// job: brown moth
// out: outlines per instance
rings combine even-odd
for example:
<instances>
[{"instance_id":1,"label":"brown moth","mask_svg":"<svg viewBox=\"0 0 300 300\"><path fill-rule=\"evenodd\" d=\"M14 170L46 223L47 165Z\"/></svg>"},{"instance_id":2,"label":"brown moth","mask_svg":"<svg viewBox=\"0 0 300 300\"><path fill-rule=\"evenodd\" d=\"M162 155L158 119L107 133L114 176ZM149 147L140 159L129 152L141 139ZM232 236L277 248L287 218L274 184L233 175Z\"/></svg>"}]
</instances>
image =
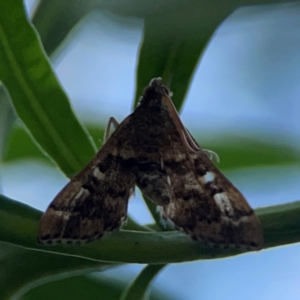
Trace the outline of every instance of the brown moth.
<instances>
[{"instance_id":1,"label":"brown moth","mask_svg":"<svg viewBox=\"0 0 300 300\"><path fill-rule=\"evenodd\" d=\"M233 246L251 249L261 249L263 245L263 236L261 223L243 196L233 185L215 166L209 158L211 152L202 149L183 125L172 102L169 89L162 84L161 78L154 78L145 89L138 106L116 129L88 165L67 184L51 203L41 219L38 234L38 242L44 244L89 242L101 237L105 233L121 227L126 219L128 201L136 184L149 199L158 205L162 220L173 224L175 228L188 234L192 239L206 243L212 246ZM114 118L109 123L115 123Z\"/></svg>"}]
</instances>

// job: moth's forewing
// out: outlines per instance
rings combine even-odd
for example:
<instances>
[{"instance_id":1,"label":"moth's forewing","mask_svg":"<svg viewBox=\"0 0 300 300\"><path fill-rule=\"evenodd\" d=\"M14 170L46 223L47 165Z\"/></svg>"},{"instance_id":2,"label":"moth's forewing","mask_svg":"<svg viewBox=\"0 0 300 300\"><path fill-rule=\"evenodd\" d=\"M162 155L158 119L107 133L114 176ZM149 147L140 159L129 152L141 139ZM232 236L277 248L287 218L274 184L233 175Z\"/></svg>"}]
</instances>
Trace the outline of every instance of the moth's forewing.
<instances>
[{"instance_id":1,"label":"moth's forewing","mask_svg":"<svg viewBox=\"0 0 300 300\"><path fill-rule=\"evenodd\" d=\"M147 122L152 125L152 132L156 132L156 138L148 139L148 146L143 146L148 158L148 165L161 166L160 171L156 170L160 177L154 173L148 175L143 173L143 184L139 184L140 189L156 203L161 206L162 219L171 221L177 229L181 229L196 240L203 241L211 245L239 246L251 249L260 249L263 245L263 236L261 224L244 197L222 173L217 169L197 143L186 131L180 120L168 94L168 90L161 83L161 79L152 81L143 96L139 110L140 119L146 118L142 115L147 113ZM157 189L155 197L151 197L149 190ZM165 181L169 184L170 193L164 185ZM156 153L152 149L157 149Z\"/></svg>"},{"instance_id":2,"label":"moth's forewing","mask_svg":"<svg viewBox=\"0 0 300 300\"><path fill-rule=\"evenodd\" d=\"M88 165L67 184L51 203L42 217L39 225L38 238L39 243L53 244L58 243L75 243L88 242L101 237L104 233L119 228L126 221L128 200L134 187L135 181L135 177L128 162L128 154L131 150L128 141L127 131L126 127L130 119L129 115L120 125ZM124 145L121 148L120 143Z\"/></svg>"},{"instance_id":3,"label":"moth's forewing","mask_svg":"<svg viewBox=\"0 0 300 300\"><path fill-rule=\"evenodd\" d=\"M166 163L166 171L174 188L175 199L162 208L162 217L169 219L174 223L176 227L181 229L188 234L195 240L203 241L212 245L239 246L251 249L261 249L263 245L263 239L262 228L259 220L256 216L244 197L233 185L213 164L202 151L192 154L187 153L185 159L175 162Z\"/></svg>"}]
</instances>

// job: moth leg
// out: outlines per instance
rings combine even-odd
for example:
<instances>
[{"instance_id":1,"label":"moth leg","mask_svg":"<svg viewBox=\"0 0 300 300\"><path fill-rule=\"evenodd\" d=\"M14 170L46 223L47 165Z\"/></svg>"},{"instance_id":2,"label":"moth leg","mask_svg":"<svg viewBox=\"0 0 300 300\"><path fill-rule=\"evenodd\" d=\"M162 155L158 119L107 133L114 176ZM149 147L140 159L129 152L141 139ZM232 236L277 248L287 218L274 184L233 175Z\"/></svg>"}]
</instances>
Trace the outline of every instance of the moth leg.
<instances>
[{"instance_id":1,"label":"moth leg","mask_svg":"<svg viewBox=\"0 0 300 300\"><path fill-rule=\"evenodd\" d=\"M115 130L119 125L118 121L113 117L110 117L110 118L106 127L105 135L104 137L104 141L105 143L108 139L110 135L110 131L112 126L113 126Z\"/></svg>"},{"instance_id":2,"label":"moth leg","mask_svg":"<svg viewBox=\"0 0 300 300\"><path fill-rule=\"evenodd\" d=\"M207 155L210 160L215 160L218 164L220 161L220 159L217 153L211 150L206 149L202 149L187 129L185 129L183 136L183 141L187 148L191 149L196 152L201 150Z\"/></svg>"},{"instance_id":3,"label":"moth leg","mask_svg":"<svg viewBox=\"0 0 300 300\"><path fill-rule=\"evenodd\" d=\"M206 149L202 149L205 154L207 155L210 160L214 160L218 163L220 163L220 160L219 155L215 152L211 150Z\"/></svg>"}]
</instances>

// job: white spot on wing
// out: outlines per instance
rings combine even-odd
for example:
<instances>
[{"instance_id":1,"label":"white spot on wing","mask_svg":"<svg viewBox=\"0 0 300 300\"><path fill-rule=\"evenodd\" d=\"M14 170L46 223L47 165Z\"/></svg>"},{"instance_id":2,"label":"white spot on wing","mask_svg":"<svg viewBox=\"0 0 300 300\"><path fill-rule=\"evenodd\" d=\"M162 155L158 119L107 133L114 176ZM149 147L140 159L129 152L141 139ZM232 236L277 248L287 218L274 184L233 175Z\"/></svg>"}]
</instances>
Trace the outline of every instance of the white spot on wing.
<instances>
[{"instance_id":1,"label":"white spot on wing","mask_svg":"<svg viewBox=\"0 0 300 300\"><path fill-rule=\"evenodd\" d=\"M171 185L171 180L169 176L167 176L167 181L169 185L170 187Z\"/></svg>"},{"instance_id":2,"label":"white spot on wing","mask_svg":"<svg viewBox=\"0 0 300 300\"><path fill-rule=\"evenodd\" d=\"M59 217L62 217L64 221L68 221L71 215L71 214L70 212L62 211L55 211L55 215Z\"/></svg>"},{"instance_id":3,"label":"white spot on wing","mask_svg":"<svg viewBox=\"0 0 300 300\"><path fill-rule=\"evenodd\" d=\"M227 213L232 214L233 212L233 208L229 199L226 194L226 193L222 192L224 193L218 193L213 196L214 199L217 205L224 214Z\"/></svg>"},{"instance_id":4,"label":"white spot on wing","mask_svg":"<svg viewBox=\"0 0 300 300\"><path fill-rule=\"evenodd\" d=\"M63 218L66 222L67 221L70 219L71 213L69 212L66 213L66 212L63 214Z\"/></svg>"},{"instance_id":5,"label":"white spot on wing","mask_svg":"<svg viewBox=\"0 0 300 300\"><path fill-rule=\"evenodd\" d=\"M81 187L80 191L77 193L74 199L76 200L83 196L88 196L90 194L89 191Z\"/></svg>"},{"instance_id":6,"label":"white spot on wing","mask_svg":"<svg viewBox=\"0 0 300 300\"><path fill-rule=\"evenodd\" d=\"M206 174L200 177L200 181L204 184L209 182L213 182L214 180L214 173L210 172L206 172Z\"/></svg>"},{"instance_id":7,"label":"white spot on wing","mask_svg":"<svg viewBox=\"0 0 300 300\"><path fill-rule=\"evenodd\" d=\"M96 167L93 172L93 174L98 180L102 180L104 177L104 173L101 172L98 167Z\"/></svg>"},{"instance_id":8,"label":"white spot on wing","mask_svg":"<svg viewBox=\"0 0 300 300\"><path fill-rule=\"evenodd\" d=\"M59 217L62 217L64 213L63 211L55 211L55 215Z\"/></svg>"},{"instance_id":9,"label":"white spot on wing","mask_svg":"<svg viewBox=\"0 0 300 300\"><path fill-rule=\"evenodd\" d=\"M84 189L82 187L79 192L76 194L75 199L79 199L83 194L84 193Z\"/></svg>"},{"instance_id":10,"label":"white spot on wing","mask_svg":"<svg viewBox=\"0 0 300 300\"><path fill-rule=\"evenodd\" d=\"M206 182L210 182L214 180L214 174L210 172L208 172L203 176Z\"/></svg>"}]
</instances>

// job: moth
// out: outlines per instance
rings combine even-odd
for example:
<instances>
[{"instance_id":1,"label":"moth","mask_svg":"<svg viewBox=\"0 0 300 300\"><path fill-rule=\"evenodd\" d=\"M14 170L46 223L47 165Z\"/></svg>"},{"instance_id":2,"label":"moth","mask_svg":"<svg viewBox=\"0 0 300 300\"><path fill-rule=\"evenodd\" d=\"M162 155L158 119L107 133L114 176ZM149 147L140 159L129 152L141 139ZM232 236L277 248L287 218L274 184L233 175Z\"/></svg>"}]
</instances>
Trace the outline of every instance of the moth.
<instances>
[{"instance_id":1,"label":"moth","mask_svg":"<svg viewBox=\"0 0 300 300\"><path fill-rule=\"evenodd\" d=\"M210 152L202 149L183 125L171 100L171 93L167 87L163 85L161 78L154 78L146 88L135 111L122 121L87 166L68 183L52 201L40 221L38 233L38 242L43 244L74 243L89 242L102 237L105 232L110 232L121 227L126 222L128 201L136 185L149 198L158 205L162 220L170 222L177 229L186 233L194 240L203 242L212 246L226 246L243 247L249 249L261 249L263 245L263 235L261 223L243 196L231 182L220 172L209 158ZM108 128L116 121L111 117Z\"/></svg>"}]
</instances>

